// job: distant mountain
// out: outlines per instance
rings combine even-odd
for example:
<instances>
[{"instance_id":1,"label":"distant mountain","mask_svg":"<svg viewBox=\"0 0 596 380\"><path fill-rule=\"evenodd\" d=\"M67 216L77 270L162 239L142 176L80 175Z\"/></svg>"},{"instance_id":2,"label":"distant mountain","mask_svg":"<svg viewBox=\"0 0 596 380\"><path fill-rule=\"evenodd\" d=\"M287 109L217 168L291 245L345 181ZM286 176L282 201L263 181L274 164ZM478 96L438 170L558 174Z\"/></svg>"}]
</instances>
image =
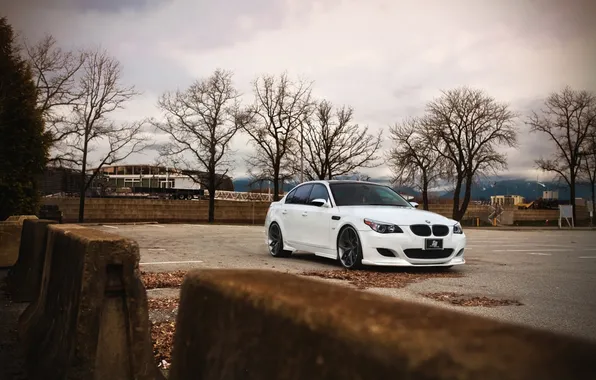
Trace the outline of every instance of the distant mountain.
<instances>
[{"instance_id":1,"label":"distant mountain","mask_svg":"<svg viewBox=\"0 0 596 380\"><path fill-rule=\"evenodd\" d=\"M544 191L558 191L558 195L559 199L568 200L570 196L569 187L565 184L557 182L540 182L532 180L520 179L510 179L499 181L486 181L472 187L472 199L477 200L490 200L490 197L496 195L519 195L524 197L528 202L542 197ZM576 197L587 199L591 198L590 184L585 183L578 183L576 186ZM442 193L441 198L453 198L453 190ZM464 192L463 188L460 193L463 198Z\"/></svg>"},{"instance_id":2,"label":"distant mountain","mask_svg":"<svg viewBox=\"0 0 596 380\"><path fill-rule=\"evenodd\" d=\"M531 201L541 197L545 190L558 191L559 199L569 200L569 189L566 184L555 182L539 182L534 180L520 179L512 179L500 180L487 180L473 186L472 189L472 199L477 200L489 200L492 195L519 195L524 197L527 201ZM585 183L577 184L576 193L577 198L591 199L590 185ZM236 178L234 182L235 191L244 192L249 190L249 178ZM421 196L420 192L410 187L394 187L398 191L407 195ZM390 185L389 178L370 178L369 181L383 184ZM453 191L433 192L442 198L453 198ZM289 184L284 184L284 191L289 191L298 183L291 183ZM252 189L259 189L258 185L253 185ZM464 190L462 189L460 194L463 198ZM264 184L262 189L266 189L266 184ZM348 177L344 179L352 179Z\"/></svg>"}]
</instances>

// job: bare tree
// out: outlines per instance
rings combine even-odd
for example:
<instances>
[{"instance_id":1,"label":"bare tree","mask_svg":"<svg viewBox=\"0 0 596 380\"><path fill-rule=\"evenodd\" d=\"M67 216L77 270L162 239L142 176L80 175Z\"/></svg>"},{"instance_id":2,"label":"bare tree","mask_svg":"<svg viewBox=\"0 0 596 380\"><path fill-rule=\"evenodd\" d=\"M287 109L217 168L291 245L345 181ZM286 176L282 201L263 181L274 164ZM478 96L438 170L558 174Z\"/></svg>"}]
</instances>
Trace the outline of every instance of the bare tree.
<instances>
[{"instance_id":1,"label":"bare tree","mask_svg":"<svg viewBox=\"0 0 596 380\"><path fill-rule=\"evenodd\" d=\"M253 86L255 98L254 104L246 110L240 123L243 129L250 137L256 148L256 153L247 160L249 167L249 172L253 177L272 180L274 193L273 197L274 201L278 201L283 178L290 178L294 175L293 171L292 156L296 151L296 136L307 117L312 113L313 103L311 99L311 85L302 81L294 83L288 79L287 74L283 73L278 79L272 76L264 76L254 81Z\"/></svg>"},{"instance_id":2,"label":"bare tree","mask_svg":"<svg viewBox=\"0 0 596 380\"><path fill-rule=\"evenodd\" d=\"M109 119L110 114L117 110L122 108L125 103L138 94L133 87L127 87L121 84L121 65L104 50L86 51L81 75L77 78L77 90L80 95L80 100L73 105L70 121L75 129L74 133L68 136L66 143L69 149L68 153L72 162L81 168L81 181L79 215L79 222L83 222L86 192L104 165L112 165L122 161L146 148L147 139L142 133L144 122L124 123L116 123ZM102 152L96 152L99 157L97 163L89 175L90 154L102 143Z\"/></svg>"},{"instance_id":3,"label":"bare tree","mask_svg":"<svg viewBox=\"0 0 596 380\"><path fill-rule=\"evenodd\" d=\"M368 128L362 128L356 124L352 123L353 115L353 109L345 106L334 111L334 106L328 101L324 100L318 103L312 116L306 119L301 136L303 141L299 142L303 144L304 160L307 165L305 172L307 179L331 179L337 176L345 175L361 168L368 168L378 166L376 153L380 149L382 132L374 135L368 133Z\"/></svg>"},{"instance_id":4,"label":"bare tree","mask_svg":"<svg viewBox=\"0 0 596 380\"><path fill-rule=\"evenodd\" d=\"M210 223L214 221L215 199L215 192L222 183L230 167L229 153L231 140L239 129L238 121L239 95L234 87L232 79L233 73L217 69L209 78L196 81L185 91L168 92L161 96L158 105L165 115L166 122L154 122L154 125L169 136L171 141L165 148L164 155L173 158L174 167L186 169L193 180L209 190L209 215L208 219ZM198 168L204 170L206 175L192 174Z\"/></svg>"},{"instance_id":5,"label":"bare tree","mask_svg":"<svg viewBox=\"0 0 596 380\"><path fill-rule=\"evenodd\" d=\"M430 102L427 107L424 123L437 143L434 147L435 152L446 161L453 168L454 174L453 219L460 221L465 214L471 198L471 192L473 181L477 176L490 171L496 171L507 168L506 155L497 151L498 146L511 147L517 147L517 132L514 122L517 115L509 109L508 105L499 102L482 91L465 87L442 91L442 96ZM463 185L464 191L464 199L460 202L460 194Z\"/></svg>"},{"instance_id":6,"label":"bare tree","mask_svg":"<svg viewBox=\"0 0 596 380\"><path fill-rule=\"evenodd\" d=\"M576 191L576 181L580 173L584 145L589 136L590 132L596 125L596 98L593 94L586 91L576 91L567 86L559 92L552 93L545 101L544 108L538 112L533 112L527 123L531 127L531 131L545 134L554 144L556 148L550 158L539 158L536 162L537 167L544 171L555 173L567 183L570 189L570 202L573 207L573 216L575 221L576 213L575 205Z\"/></svg>"},{"instance_id":7,"label":"bare tree","mask_svg":"<svg viewBox=\"0 0 596 380\"><path fill-rule=\"evenodd\" d=\"M594 213L596 205L596 133L596 124L591 127L591 128L585 142L583 150L583 157L580 170L581 170L581 175L587 180L590 185L591 192L592 214L590 220L591 225L594 225Z\"/></svg>"},{"instance_id":8,"label":"bare tree","mask_svg":"<svg viewBox=\"0 0 596 380\"><path fill-rule=\"evenodd\" d=\"M446 176L449 168L448 161L439 154L435 148L439 143L437 136L427 131L423 122L418 118L409 118L400 124L396 124L390 128L391 138L393 145L388 154L387 161L394 175L393 182L403 186L409 186L418 189L422 194L424 211L429 209L428 189Z\"/></svg>"},{"instance_id":9,"label":"bare tree","mask_svg":"<svg viewBox=\"0 0 596 380\"><path fill-rule=\"evenodd\" d=\"M77 89L77 75L81 72L86 56L83 52L65 51L58 47L54 37L48 35L33 45L24 42L26 58L31 66L38 93L38 99L37 104L42 113L46 130L50 134L51 154L48 163L62 165L75 163L71 153L66 149L65 140L78 131L69 118L68 108L82 100L83 94Z\"/></svg>"}]
</instances>

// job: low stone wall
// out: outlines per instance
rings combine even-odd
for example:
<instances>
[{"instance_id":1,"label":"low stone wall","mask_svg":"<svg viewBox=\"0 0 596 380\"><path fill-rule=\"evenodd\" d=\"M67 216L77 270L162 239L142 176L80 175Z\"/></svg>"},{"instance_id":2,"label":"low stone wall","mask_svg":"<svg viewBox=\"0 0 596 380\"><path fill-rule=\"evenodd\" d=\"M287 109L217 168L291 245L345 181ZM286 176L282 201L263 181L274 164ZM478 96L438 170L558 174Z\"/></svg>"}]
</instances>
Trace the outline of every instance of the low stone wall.
<instances>
[{"instance_id":1,"label":"low stone wall","mask_svg":"<svg viewBox=\"0 0 596 380\"><path fill-rule=\"evenodd\" d=\"M112 222L149 222L172 223L202 223L208 221L208 201L168 200L136 199L90 198L86 200L85 213L85 221L101 223ZM221 223L263 224L270 202L253 202L216 200L215 221ZM78 221L79 198L44 198L44 203L58 205L63 213L65 223L74 223ZM514 221L541 221L558 219L558 210L514 210ZM490 210L489 206L471 204L462 220L466 221L478 219L487 223ZM429 210L450 218L452 214L452 204L431 204ZM577 220L588 220L589 215L585 206L577 206Z\"/></svg>"},{"instance_id":2,"label":"low stone wall","mask_svg":"<svg viewBox=\"0 0 596 380\"><path fill-rule=\"evenodd\" d=\"M454 311L392 299L293 275L269 271L225 270L190 271L183 283L175 336L170 379L389 379L549 379L596 378L596 367L592 364L596 353L596 343L508 324Z\"/></svg>"},{"instance_id":3,"label":"low stone wall","mask_svg":"<svg viewBox=\"0 0 596 380\"><path fill-rule=\"evenodd\" d=\"M29 380L90 379L163 379L153 360L146 291L141 281L138 265L139 261L139 249L136 242L97 230L71 225L53 225L48 227L48 241L39 297L24 311L19 320L19 334L24 348L27 373Z\"/></svg>"},{"instance_id":4,"label":"low stone wall","mask_svg":"<svg viewBox=\"0 0 596 380\"><path fill-rule=\"evenodd\" d=\"M11 294L11 298L13 302L31 302L39 296L39 292L41 285L41 281L45 259L48 225L56 223L56 221L32 219L28 219L23 222L20 244L17 262L10 268L7 279L7 283Z\"/></svg>"},{"instance_id":5,"label":"low stone wall","mask_svg":"<svg viewBox=\"0 0 596 380\"><path fill-rule=\"evenodd\" d=\"M208 201L130 199L98 198L88 198L85 205L85 222L150 222L173 223L195 223L208 222ZM248 202L216 200L215 217L216 222L227 223L263 224L270 202ZM79 198L44 198L44 204L57 204L63 213L64 223L72 223L78 220Z\"/></svg>"}]
</instances>

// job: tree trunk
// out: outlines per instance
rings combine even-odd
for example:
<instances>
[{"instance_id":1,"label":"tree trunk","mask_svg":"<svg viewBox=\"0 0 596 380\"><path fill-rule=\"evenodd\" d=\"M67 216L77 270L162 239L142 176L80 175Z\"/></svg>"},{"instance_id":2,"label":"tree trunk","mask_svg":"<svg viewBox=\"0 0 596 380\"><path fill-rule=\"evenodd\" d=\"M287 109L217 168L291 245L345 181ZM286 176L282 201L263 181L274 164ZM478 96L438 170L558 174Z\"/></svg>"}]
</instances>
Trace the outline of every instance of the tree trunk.
<instances>
[{"instance_id":1,"label":"tree trunk","mask_svg":"<svg viewBox=\"0 0 596 380\"><path fill-rule=\"evenodd\" d=\"M572 213L573 221L574 225L577 222L576 217L576 188L576 179L574 174L573 173L573 167L571 171L572 173L570 177L571 181L570 186L570 203L572 207Z\"/></svg>"},{"instance_id":2,"label":"tree trunk","mask_svg":"<svg viewBox=\"0 0 596 380\"><path fill-rule=\"evenodd\" d=\"M85 136L85 142L83 152L82 166L81 177L81 185L79 197L79 209L78 220L79 224L84 222L84 213L86 194L87 184L86 171L87 161L86 163L87 155L87 149L88 147L87 136Z\"/></svg>"},{"instance_id":3,"label":"tree trunk","mask_svg":"<svg viewBox=\"0 0 596 380\"><path fill-rule=\"evenodd\" d=\"M458 216L459 209L460 193L461 189L462 179L458 173L458 176L456 182L456 186L454 192L453 200L452 217L455 220L459 221Z\"/></svg>"},{"instance_id":4,"label":"tree trunk","mask_svg":"<svg viewBox=\"0 0 596 380\"><path fill-rule=\"evenodd\" d=\"M472 179L474 179L470 176L466 177L464 199L461 206L462 207L458 207L457 217L456 219L458 222L461 221L465 214L471 198Z\"/></svg>"},{"instance_id":5,"label":"tree trunk","mask_svg":"<svg viewBox=\"0 0 596 380\"><path fill-rule=\"evenodd\" d=\"M279 175L279 168L274 168L273 179L273 188L274 192L273 195L273 201L275 202L279 200L279 180L280 182Z\"/></svg>"},{"instance_id":6,"label":"tree trunk","mask_svg":"<svg viewBox=\"0 0 596 380\"><path fill-rule=\"evenodd\" d=\"M211 175L209 181L208 189L209 193L208 216L208 223L213 223L214 221L215 205L215 191L216 193L215 179L214 175Z\"/></svg>"},{"instance_id":7,"label":"tree trunk","mask_svg":"<svg viewBox=\"0 0 596 380\"><path fill-rule=\"evenodd\" d=\"M423 209L427 211L429 210L428 190L428 181L426 178L426 176L424 176L423 183L422 191L423 205Z\"/></svg>"},{"instance_id":8,"label":"tree trunk","mask_svg":"<svg viewBox=\"0 0 596 380\"><path fill-rule=\"evenodd\" d=\"M596 205L596 198L595 189L596 181L592 180L591 183L591 193L592 207L592 211L590 219L590 223L592 227L594 224L594 216Z\"/></svg>"}]
</instances>

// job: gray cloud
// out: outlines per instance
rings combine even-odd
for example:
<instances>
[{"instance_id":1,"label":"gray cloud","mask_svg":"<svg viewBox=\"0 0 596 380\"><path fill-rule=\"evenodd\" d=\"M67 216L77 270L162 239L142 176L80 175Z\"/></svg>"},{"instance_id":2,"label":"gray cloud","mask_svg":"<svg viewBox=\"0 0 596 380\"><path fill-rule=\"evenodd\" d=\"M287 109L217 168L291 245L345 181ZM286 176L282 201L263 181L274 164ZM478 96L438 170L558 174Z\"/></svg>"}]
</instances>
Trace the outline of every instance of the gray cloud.
<instances>
[{"instance_id":1,"label":"gray cloud","mask_svg":"<svg viewBox=\"0 0 596 380\"><path fill-rule=\"evenodd\" d=\"M99 12L112 13L123 11L141 11L149 8L154 7L172 0L19 0L15 1L8 0L8 2L18 3L16 6L23 10L34 8L41 8L47 10L73 10L79 12L95 11Z\"/></svg>"},{"instance_id":2,"label":"gray cloud","mask_svg":"<svg viewBox=\"0 0 596 380\"><path fill-rule=\"evenodd\" d=\"M558 0L504 0L497 2L453 0L447 4L442 0L409 1L373 0L367 3L354 0L331 0L322 2L313 0L222 0L136 0L118 1L32 0L27 2L10 1L3 9L17 29L34 40L48 31L65 47L102 45L122 62L125 82L133 84L147 95L124 111L122 117L127 120L156 114L155 103L160 92L188 86L192 80L208 75L217 67L234 70L237 85L247 101L251 101L250 80L262 73L278 74L286 69L293 76L301 75L315 81L314 92L338 105L349 104L355 108L355 121L376 131L407 117L422 113L427 102L440 94L439 90L464 85L482 88L499 100L509 102L514 109L525 115L529 110L540 106L541 98L567 84L596 91L596 78L593 74L596 58L596 26L593 20L596 1L576 0L567 4ZM520 117L520 150L507 150L511 173L527 173L533 170L533 160L553 148L543 136L529 134ZM244 158L248 153L247 137L240 134L233 144L237 151L238 175L242 175ZM388 170L382 167L372 171L381 175Z\"/></svg>"}]
</instances>

